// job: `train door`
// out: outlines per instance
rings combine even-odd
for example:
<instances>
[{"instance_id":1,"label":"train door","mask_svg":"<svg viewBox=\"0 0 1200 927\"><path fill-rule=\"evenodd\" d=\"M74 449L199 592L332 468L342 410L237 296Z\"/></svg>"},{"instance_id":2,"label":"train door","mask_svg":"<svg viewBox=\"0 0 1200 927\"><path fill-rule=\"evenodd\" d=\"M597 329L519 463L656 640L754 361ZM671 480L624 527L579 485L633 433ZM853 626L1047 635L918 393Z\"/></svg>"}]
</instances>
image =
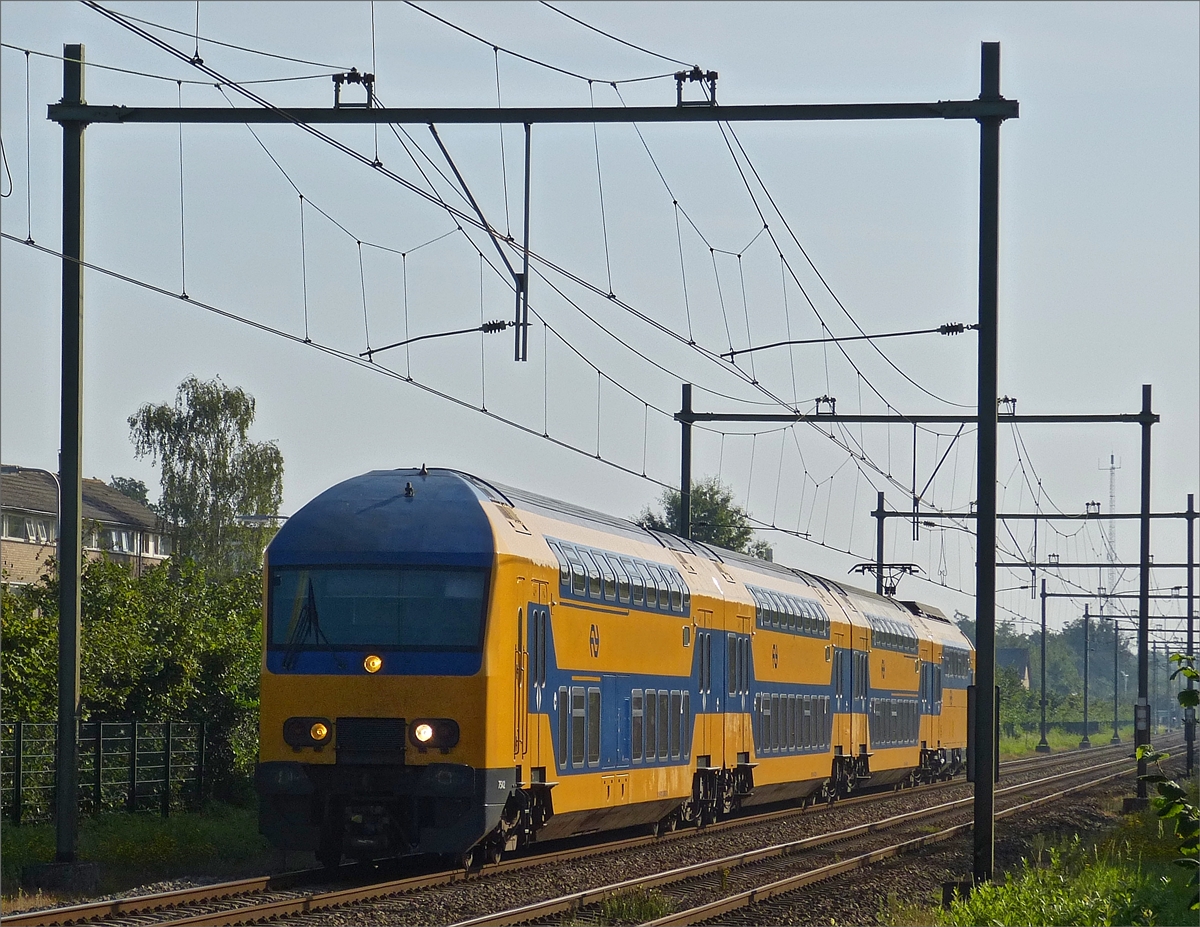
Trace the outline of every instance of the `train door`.
<instances>
[{"instance_id":1,"label":"train door","mask_svg":"<svg viewBox=\"0 0 1200 927\"><path fill-rule=\"evenodd\" d=\"M547 678L548 648L550 641L550 610L548 595L548 584L535 580L533 586L534 600L527 604L525 621L519 622L517 646L515 684L517 711L515 728L519 754L529 754L529 766L551 765L541 754L539 715L550 710L552 696L546 692Z\"/></svg>"},{"instance_id":2,"label":"train door","mask_svg":"<svg viewBox=\"0 0 1200 927\"><path fill-rule=\"evenodd\" d=\"M514 746L515 764L524 766L524 758L528 751L528 720L529 716L527 675L529 666L529 655L527 645L532 636L526 627L527 623L532 623L536 611L535 604L531 602L527 609L518 608L514 662L514 697L513 701L514 723Z\"/></svg>"},{"instance_id":3,"label":"train door","mask_svg":"<svg viewBox=\"0 0 1200 927\"><path fill-rule=\"evenodd\" d=\"M846 635L839 631L833 631L834 652L832 673L833 679L835 725L832 734L832 744L834 748L839 748L844 755L852 752L851 725L851 675L852 651L847 649Z\"/></svg>"},{"instance_id":4,"label":"train door","mask_svg":"<svg viewBox=\"0 0 1200 927\"><path fill-rule=\"evenodd\" d=\"M719 690L715 690L712 682L713 672L712 638L714 631L713 611L705 609L695 609L694 659L696 670L698 735L692 753L697 756L712 756L714 749L720 750L719 731L714 729L715 698Z\"/></svg>"},{"instance_id":5,"label":"train door","mask_svg":"<svg viewBox=\"0 0 1200 927\"><path fill-rule=\"evenodd\" d=\"M600 709L602 714L601 737L601 767L605 769L616 768L619 764L618 759L625 751L620 748L628 739L624 713L618 709L617 683L618 677L606 674L602 676Z\"/></svg>"},{"instance_id":6,"label":"train door","mask_svg":"<svg viewBox=\"0 0 1200 927\"><path fill-rule=\"evenodd\" d=\"M734 619L729 625L724 649L726 706L725 711L728 739L726 745L734 755L726 756L728 763L744 761L740 754L746 754L744 760L748 761L752 731L747 715L748 707L748 683L749 637L754 618L749 606L739 605Z\"/></svg>"},{"instance_id":7,"label":"train door","mask_svg":"<svg viewBox=\"0 0 1200 927\"><path fill-rule=\"evenodd\" d=\"M869 663L868 638L864 632L859 642L861 649L854 649L851 654L851 709L852 713L851 742L852 752L857 753L866 752L869 742L868 734L869 678Z\"/></svg>"}]
</instances>

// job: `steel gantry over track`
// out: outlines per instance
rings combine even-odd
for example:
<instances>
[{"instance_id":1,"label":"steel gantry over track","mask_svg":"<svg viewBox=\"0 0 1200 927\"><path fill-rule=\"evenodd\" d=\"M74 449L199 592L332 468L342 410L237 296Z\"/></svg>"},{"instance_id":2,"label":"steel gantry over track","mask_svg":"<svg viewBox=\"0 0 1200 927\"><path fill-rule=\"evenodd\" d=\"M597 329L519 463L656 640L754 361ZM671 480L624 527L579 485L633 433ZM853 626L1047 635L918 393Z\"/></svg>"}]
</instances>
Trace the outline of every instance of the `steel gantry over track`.
<instances>
[{"instance_id":1,"label":"steel gantry over track","mask_svg":"<svg viewBox=\"0 0 1200 927\"><path fill-rule=\"evenodd\" d=\"M974 876L979 881L991 879L994 859L994 720L995 486L997 415L997 298L999 211L999 131L1003 120L1019 117L1019 103L1000 94L1000 44L986 41L981 48L981 89L978 98L918 103L763 105L680 105L657 107L414 108L336 107L322 109L277 107L191 56L93 2L90 7L251 100L256 106L230 108L170 108L88 105L83 95L84 46L64 45L64 88L62 101L49 107L49 118L63 125L63 302L62 417L63 516L60 611L58 832L56 858L61 862L74 861L77 839L74 733L78 718L80 519L81 477L83 270L83 138L86 125L143 123L290 124L335 144L350 155L403 184L405 179L313 128L320 124L517 124L526 129L526 183L523 257L528 261L529 143L534 124L856 121L931 119L976 121L980 127L979 246L978 465L979 502L977 587L979 726L986 736L976 738L980 773L975 789ZM522 359L527 328L528 276L512 270L517 291L517 359ZM476 215L457 214L492 237L499 249L501 237L476 208Z\"/></svg>"}]
</instances>

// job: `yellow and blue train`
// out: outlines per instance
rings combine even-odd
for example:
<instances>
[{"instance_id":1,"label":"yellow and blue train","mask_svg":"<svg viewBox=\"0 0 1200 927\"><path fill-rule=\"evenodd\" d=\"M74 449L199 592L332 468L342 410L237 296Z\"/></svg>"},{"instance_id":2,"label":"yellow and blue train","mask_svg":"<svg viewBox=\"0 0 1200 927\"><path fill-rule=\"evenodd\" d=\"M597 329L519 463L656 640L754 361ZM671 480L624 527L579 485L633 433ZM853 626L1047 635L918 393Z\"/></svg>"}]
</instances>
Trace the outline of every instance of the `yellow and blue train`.
<instances>
[{"instance_id":1,"label":"yellow and blue train","mask_svg":"<svg viewBox=\"0 0 1200 927\"><path fill-rule=\"evenodd\" d=\"M631 522L452 471L425 468L370 472L339 483L290 517L266 550L259 766L260 830L280 849L314 850L323 862L429 852L479 862L532 842L611 828L705 823L750 804L833 799L865 785L897 785L952 776L964 767L967 734L966 697L975 658L967 638L936 609L867 593L805 572L641 527Z\"/></svg>"}]
</instances>

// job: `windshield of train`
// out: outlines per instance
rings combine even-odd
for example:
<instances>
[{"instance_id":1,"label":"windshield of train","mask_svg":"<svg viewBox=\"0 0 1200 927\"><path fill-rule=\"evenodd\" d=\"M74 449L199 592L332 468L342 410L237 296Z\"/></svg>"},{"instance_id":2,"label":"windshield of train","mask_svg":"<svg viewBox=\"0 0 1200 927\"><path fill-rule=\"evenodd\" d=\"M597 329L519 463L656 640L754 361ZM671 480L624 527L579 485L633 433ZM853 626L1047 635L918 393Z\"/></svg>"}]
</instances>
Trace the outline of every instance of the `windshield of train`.
<instances>
[{"instance_id":1,"label":"windshield of train","mask_svg":"<svg viewBox=\"0 0 1200 927\"><path fill-rule=\"evenodd\" d=\"M346 568L315 569L285 568L271 570L269 597L269 646L291 650L384 649L422 651L477 651L481 649L488 571L484 569L393 567L376 569Z\"/></svg>"}]
</instances>

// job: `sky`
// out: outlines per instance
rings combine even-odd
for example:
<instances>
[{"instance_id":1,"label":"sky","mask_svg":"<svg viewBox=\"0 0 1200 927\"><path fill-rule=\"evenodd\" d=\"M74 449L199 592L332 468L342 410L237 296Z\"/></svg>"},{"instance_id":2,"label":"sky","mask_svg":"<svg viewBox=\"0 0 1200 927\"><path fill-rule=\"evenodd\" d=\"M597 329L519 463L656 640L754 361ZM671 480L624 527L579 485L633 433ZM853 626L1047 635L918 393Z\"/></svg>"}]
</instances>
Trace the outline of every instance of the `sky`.
<instances>
[{"instance_id":1,"label":"sky","mask_svg":"<svg viewBox=\"0 0 1200 927\"><path fill-rule=\"evenodd\" d=\"M513 333L455 335L379 351L395 341L512 318L513 289L492 241L446 209L471 210L426 125L324 128L357 158L292 126L95 125L86 130L85 259L166 293L89 270L85 275L85 475L139 477L157 494L157 468L134 455L126 419L143 403L167 402L189 374L247 389L258 401L252 439L277 441L285 459L284 514L341 480L375 468L444 465L618 515L635 515L678 481L680 383L694 382L697 410L814 411L817 397L836 397L838 412L972 413L977 345L973 332L767 349L725 360L719 354L778 341L928 329L977 318L978 126L968 121L903 122L533 126L530 174L531 324L528 362L513 362ZM980 41L1002 43L1002 91L1021 111L1001 129L1000 390L1023 413L1136 413L1143 383L1154 385L1153 509L1179 512L1200 481L1200 4L1142 4L228 3L105 3L240 85L277 105L332 106L332 72L372 72L384 106L675 105L678 61L717 71L719 104L930 101L978 95ZM5 0L0 9L0 133L5 147L0 252L0 452L5 463L54 468L59 436L60 269L54 255L60 239L61 131L44 109L61 96L61 46L85 43L89 104L251 106L247 99L83 4ZM931 509L963 513L974 498L974 429L846 426L827 434L810 425L697 428L693 472L727 482L780 561L845 581L854 565L873 558L875 493L884 490L889 509L910 510L914 486ZM1002 512L1109 512L1110 460L1118 512L1137 510L1140 436L1136 425L1001 427L998 493ZM1093 570L1000 571L1000 618L1026 623L1039 614L1030 579L1055 591L1136 590L1137 569L1106 572L1108 522L1012 522L1001 528L1000 560L1095 561ZM438 133L487 219L502 236L522 236L523 134L520 126L441 126ZM973 617L973 546L965 522L937 531L898 518L887 522L887 560L918 565L899 594ZM1153 548L1159 565L1184 559L1183 521L1155 522ZM1137 528L1124 522L1112 538L1119 563L1137 561ZM1084 600L1051 600L1051 625L1079 618ZM1184 571L1156 567L1151 583L1162 592L1184 583ZM1182 602L1156 601L1157 614L1182 615ZM370 167L376 159L411 187Z\"/></svg>"}]
</instances>

